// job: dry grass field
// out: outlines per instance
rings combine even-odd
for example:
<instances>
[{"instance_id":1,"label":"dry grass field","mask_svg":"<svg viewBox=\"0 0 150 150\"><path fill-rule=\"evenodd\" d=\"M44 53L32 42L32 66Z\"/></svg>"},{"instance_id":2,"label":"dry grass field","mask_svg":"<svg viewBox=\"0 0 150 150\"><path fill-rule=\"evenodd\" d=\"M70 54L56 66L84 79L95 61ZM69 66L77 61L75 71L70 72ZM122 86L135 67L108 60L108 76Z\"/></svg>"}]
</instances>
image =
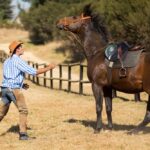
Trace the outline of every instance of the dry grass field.
<instances>
[{"instance_id":1,"label":"dry grass field","mask_svg":"<svg viewBox=\"0 0 150 150\"><path fill-rule=\"evenodd\" d=\"M126 133L135 127L143 118L145 114L146 106L146 102L147 96L145 93L141 93L142 101L143 102L137 103L133 101L133 95L129 95L122 93L118 93L120 97L124 97L124 99L120 98L114 98L113 101L113 113L112 113L114 125L114 130L110 131L106 130L102 130L98 135L93 133L95 126L96 115L95 108L95 102L93 96L82 96L65 92L64 91L52 90L35 85L31 82L27 81L30 86L30 89L24 92L29 110L28 123L28 132L31 137L35 137L37 138L29 141L18 141L18 114L17 110L13 104L11 104L10 109L7 115L1 123L0 121L0 150L150 150L150 125L145 128L145 130L137 135L127 135ZM103 118L104 126L106 125L107 121L105 110L105 106L104 104L103 114ZM2 66L0 63L0 82L2 75ZM3 39L3 42L9 42L9 40Z\"/></svg>"},{"instance_id":2,"label":"dry grass field","mask_svg":"<svg viewBox=\"0 0 150 150\"><path fill-rule=\"evenodd\" d=\"M136 150L148 150L150 146L150 126L146 127L145 131L137 135L128 135L125 133L133 128L142 120L145 113L146 104L145 102L146 96L143 92L142 96L143 102L139 103L136 103L132 100L131 95L127 95L120 93L119 96L127 97L126 101L119 98L113 99L113 114L114 130L112 131L103 130L100 134L94 134L95 120L96 116L95 111L95 104L93 96L81 96L74 94L69 94L63 91L51 90L47 88L40 87L28 82L30 85L30 89L24 92L26 97L29 110L28 125L28 131L29 135L37 138L29 141L18 141L18 114L17 110L12 103L9 111L7 115L4 119L0 124L0 149L3 150ZM104 107L103 113L103 117L104 125L106 125L107 121ZM1 71L1 64L0 69Z\"/></svg>"}]
</instances>

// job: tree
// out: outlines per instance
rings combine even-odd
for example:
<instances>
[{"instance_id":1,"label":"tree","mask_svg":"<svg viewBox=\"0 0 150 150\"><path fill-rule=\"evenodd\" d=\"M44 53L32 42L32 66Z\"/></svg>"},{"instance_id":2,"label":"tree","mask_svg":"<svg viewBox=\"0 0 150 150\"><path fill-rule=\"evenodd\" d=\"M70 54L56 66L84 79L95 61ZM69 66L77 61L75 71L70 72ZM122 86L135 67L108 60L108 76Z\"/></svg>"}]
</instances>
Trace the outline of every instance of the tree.
<instances>
[{"instance_id":1,"label":"tree","mask_svg":"<svg viewBox=\"0 0 150 150\"><path fill-rule=\"evenodd\" d=\"M58 4L57 4L54 2L47 2L46 5L39 5L38 8L33 8L27 13L23 12L21 15L21 19L23 24L25 28L26 29L28 30L30 34L30 38L33 43L39 44L43 44L53 39L53 32L55 27L55 23L54 20L57 20L58 15L56 15L60 13L60 11L64 12L63 8ZM54 8L56 9L53 9Z\"/></svg>"},{"instance_id":2,"label":"tree","mask_svg":"<svg viewBox=\"0 0 150 150\"><path fill-rule=\"evenodd\" d=\"M30 34L30 38L33 43L42 44L47 42L55 38L59 37L60 34L56 27L56 22L58 19L59 18L70 15L75 14L80 12L81 10L77 3L70 4L69 5L67 1L66 3L58 2L48 0L43 4L45 5L38 5L38 7L32 7L28 13L24 12L21 15L21 19L24 26L26 30L28 30Z\"/></svg>"},{"instance_id":3,"label":"tree","mask_svg":"<svg viewBox=\"0 0 150 150\"><path fill-rule=\"evenodd\" d=\"M147 47L150 47L150 38L149 40L150 34L150 27L149 29L150 23L150 1L148 0L123 0L125 1L119 0L100 0L99 5L100 3L102 4L103 2L103 9L101 9L101 13L102 11L104 15L108 26L113 38L116 40L124 40L128 41L131 45L139 44L143 45Z\"/></svg>"},{"instance_id":4,"label":"tree","mask_svg":"<svg viewBox=\"0 0 150 150\"><path fill-rule=\"evenodd\" d=\"M12 18L12 11L11 0L0 0L0 22L2 22L8 20Z\"/></svg>"}]
</instances>

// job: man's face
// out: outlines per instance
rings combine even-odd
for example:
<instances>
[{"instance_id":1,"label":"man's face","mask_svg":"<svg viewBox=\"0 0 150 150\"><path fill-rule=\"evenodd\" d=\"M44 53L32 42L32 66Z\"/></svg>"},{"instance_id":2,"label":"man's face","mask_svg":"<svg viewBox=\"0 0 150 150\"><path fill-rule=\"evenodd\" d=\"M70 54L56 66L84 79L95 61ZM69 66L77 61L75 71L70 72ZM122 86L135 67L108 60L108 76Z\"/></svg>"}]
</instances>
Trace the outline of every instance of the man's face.
<instances>
[{"instance_id":1,"label":"man's face","mask_svg":"<svg viewBox=\"0 0 150 150\"><path fill-rule=\"evenodd\" d=\"M23 45L20 45L17 49L16 53L19 55L23 55L24 51Z\"/></svg>"}]
</instances>

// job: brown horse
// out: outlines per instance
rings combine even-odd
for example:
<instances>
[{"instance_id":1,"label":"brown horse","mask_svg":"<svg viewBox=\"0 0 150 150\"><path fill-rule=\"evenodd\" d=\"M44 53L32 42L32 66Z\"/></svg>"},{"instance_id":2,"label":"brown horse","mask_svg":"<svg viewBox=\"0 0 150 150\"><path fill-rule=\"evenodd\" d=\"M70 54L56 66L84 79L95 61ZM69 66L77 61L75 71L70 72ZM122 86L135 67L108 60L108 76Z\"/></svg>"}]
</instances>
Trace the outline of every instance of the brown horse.
<instances>
[{"instance_id":1,"label":"brown horse","mask_svg":"<svg viewBox=\"0 0 150 150\"><path fill-rule=\"evenodd\" d=\"M92 88L93 92L96 102L96 107L97 119L95 133L99 132L102 128L102 109L103 97L104 95L106 106L106 111L108 120L108 124L109 130L113 128L111 112L112 114L112 90L113 88L120 91L128 93L135 93L144 91L148 93L149 97L147 104L146 114L143 120L136 128L128 133L137 133L145 127L150 121L150 66L149 68L150 62L150 52L142 52L139 59L138 63L135 67L131 68L127 68L127 75L124 79L119 77L119 69L116 68L111 70L105 63L105 55L104 48L109 43L108 37L108 33L104 25L100 16L92 13L92 11L88 8L84 10L83 15L79 16L67 17L60 19L57 23L57 27L66 31L68 31L76 35L80 39L82 44L84 48L84 52L87 59L88 67L87 74L89 79L92 84Z\"/></svg>"}]
</instances>

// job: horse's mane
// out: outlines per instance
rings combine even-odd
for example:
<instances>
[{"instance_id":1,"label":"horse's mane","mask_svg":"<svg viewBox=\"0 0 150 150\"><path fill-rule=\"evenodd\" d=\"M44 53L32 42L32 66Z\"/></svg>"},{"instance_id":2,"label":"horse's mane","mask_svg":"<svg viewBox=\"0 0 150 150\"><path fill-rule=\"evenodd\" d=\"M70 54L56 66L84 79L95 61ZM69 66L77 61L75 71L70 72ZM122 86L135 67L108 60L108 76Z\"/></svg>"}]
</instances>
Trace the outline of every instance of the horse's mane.
<instances>
[{"instance_id":1,"label":"horse's mane","mask_svg":"<svg viewBox=\"0 0 150 150\"><path fill-rule=\"evenodd\" d=\"M93 23L94 28L100 33L106 42L108 42L108 38L109 36L106 26L102 17L102 16L99 15L101 14L96 13L95 14L91 8L91 4L89 4L85 6L83 10L84 17L85 16L91 16L91 19Z\"/></svg>"}]
</instances>

